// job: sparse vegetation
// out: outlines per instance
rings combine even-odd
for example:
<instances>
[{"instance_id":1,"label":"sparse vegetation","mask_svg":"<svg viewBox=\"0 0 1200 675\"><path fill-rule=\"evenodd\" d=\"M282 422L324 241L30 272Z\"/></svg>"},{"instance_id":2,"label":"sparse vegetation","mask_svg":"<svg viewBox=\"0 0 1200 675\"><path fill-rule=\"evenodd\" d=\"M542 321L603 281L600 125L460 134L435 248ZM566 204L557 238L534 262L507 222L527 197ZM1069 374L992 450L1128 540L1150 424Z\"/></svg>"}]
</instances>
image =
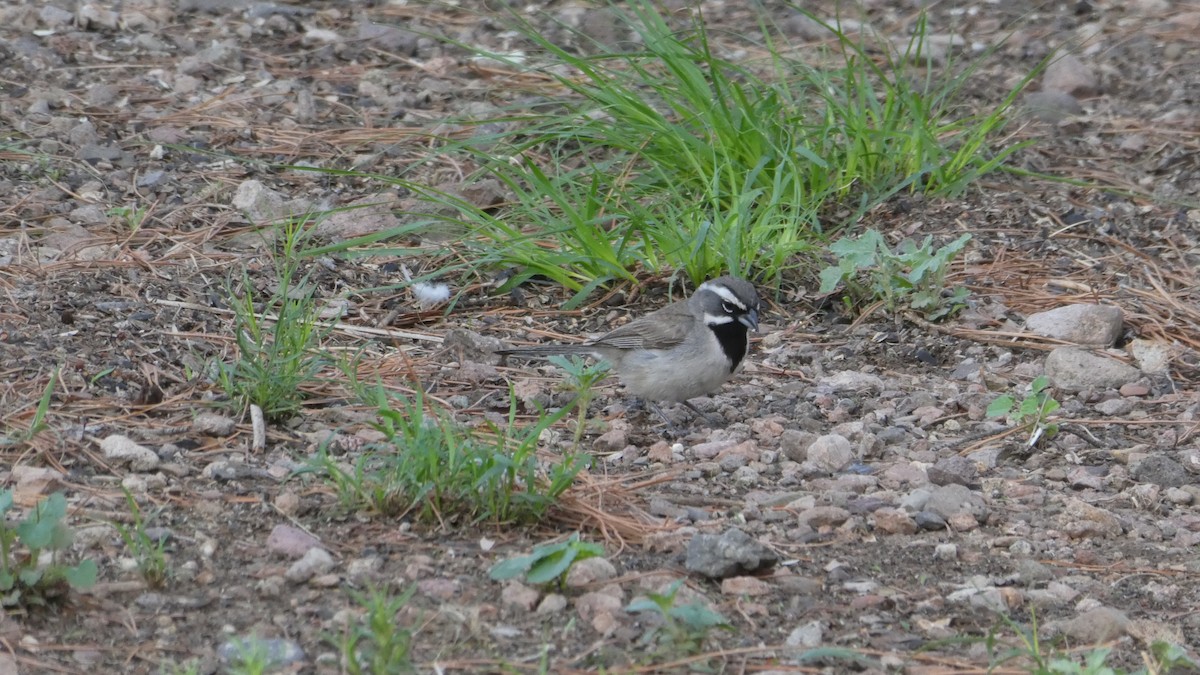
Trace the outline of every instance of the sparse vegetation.
<instances>
[{"instance_id":1,"label":"sparse vegetation","mask_svg":"<svg viewBox=\"0 0 1200 675\"><path fill-rule=\"evenodd\" d=\"M317 348L328 331L319 320L320 308L316 302L309 274L301 274L301 261L305 257L304 246L311 233L312 224L307 218L287 219L279 229L279 252L272 258L273 284L262 294L243 268L240 279L227 285L226 295L234 314L234 326L237 354L232 360L214 362L217 382L239 410L252 403L258 405L269 420L281 420L297 412L305 396L304 390L332 360Z\"/></svg>"},{"instance_id":2,"label":"sparse vegetation","mask_svg":"<svg viewBox=\"0 0 1200 675\"><path fill-rule=\"evenodd\" d=\"M929 235L919 246L907 238L893 251L878 231L869 230L858 237L844 237L830 245L830 251L838 257L838 263L821 271L820 293L831 293L841 284L845 289L844 301L852 307L879 300L889 312L896 310L902 302L931 321L942 318L961 310L969 293L965 288L948 289L944 283L952 261L971 239L971 235L963 234L954 241L935 249Z\"/></svg>"},{"instance_id":3,"label":"sparse vegetation","mask_svg":"<svg viewBox=\"0 0 1200 675\"><path fill-rule=\"evenodd\" d=\"M494 580L506 580L522 576L528 583L541 585L555 583L560 589L564 587L567 574L575 563L589 558L603 556L604 550L602 546L581 540L577 531L562 541L537 546L529 555L513 557L499 562L490 569L489 576Z\"/></svg>"},{"instance_id":4,"label":"sparse vegetation","mask_svg":"<svg viewBox=\"0 0 1200 675\"><path fill-rule=\"evenodd\" d=\"M1059 426L1049 418L1062 406L1051 394L1049 377L1043 375L1036 378L1029 386L1029 393L1019 401L1013 395L1005 394L997 398L988 406L986 413L988 417L1005 417L1012 423L1029 431L1027 446L1032 447L1042 442L1053 439L1057 434Z\"/></svg>"},{"instance_id":5,"label":"sparse vegetation","mask_svg":"<svg viewBox=\"0 0 1200 675\"><path fill-rule=\"evenodd\" d=\"M714 629L733 631L729 621L719 613L698 602L677 605L677 596L685 581L681 579L673 582L661 593L646 592L644 597L636 599L627 606L626 610L632 613L647 613L656 616L661 623L659 629L646 632L645 640L657 642L662 647L691 654L700 651Z\"/></svg>"},{"instance_id":6,"label":"sparse vegetation","mask_svg":"<svg viewBox=\"0 0 1200 675\"><path fill-rule=\"evenodd\" d=\"M388 516L411 516L427 522L474 521L510 522L537 519L572 485L575 477L591 463L588 455L570 452L546 466L536 457L540 434L565 417L573 407L540 416L535 423L524 429L516 422L516 400L512 399L507 427L493 429L487 435L467 432L449 419L427 409L420 394L411 399L392 396L381 386L373 388L359 387L360 395L375 408L379 421L373 426L385 436L382 443L365 449L349 467L341 465L324 447L311 464L311 469L322 473L333 486L344 506L354 509L369 509Z\"/></svg>"},{"instance_id":7,"label":"sparse vegetation","mask_svg":"<svg viewBox=\"0 0 1200 675\"><path fill-rule=\"evenodd\" d=\"M88 589L96 582L97 566L93 560L84 560L69 566L64 560L75 534L66 522L67 503L64 494L56 492L43 499L14 525L5 518L14 505L12 489L0 492L0 606L9 607L43 605L64 599L70 589Z\"/></svg>"},{"instance_id":8,"label":"sparse vegetation","mask_svg":"<svg viewBox=\"0 0 1200 675\"><path fill-rule=\"evenodd\" d=\"M138 572L151 588L161 588L170 576L165 551L166 538L153 538L147 533L145 519L140 508L129 489L122 489L133 523L129 525L118 522L113 522L127 550L137 563Z\"/></svg>"},{"instance_id":9,"label":"sparse vegetation","mask_svg":"<svg viewBox=\"0 0 1200 675\"><path fill-rule=\"evenodd\" d=\"M415 585L398 596L393 597L378 589L372 589L365 593L354 593L353 597L363 610L362 622L347 626L342 636L329 640L339 647L342 667L351 675L389 675L415 672L410 653L413 634L411 629L397 624L397 615L411 599L415 589Z\"/></svg>"}]
</instances>

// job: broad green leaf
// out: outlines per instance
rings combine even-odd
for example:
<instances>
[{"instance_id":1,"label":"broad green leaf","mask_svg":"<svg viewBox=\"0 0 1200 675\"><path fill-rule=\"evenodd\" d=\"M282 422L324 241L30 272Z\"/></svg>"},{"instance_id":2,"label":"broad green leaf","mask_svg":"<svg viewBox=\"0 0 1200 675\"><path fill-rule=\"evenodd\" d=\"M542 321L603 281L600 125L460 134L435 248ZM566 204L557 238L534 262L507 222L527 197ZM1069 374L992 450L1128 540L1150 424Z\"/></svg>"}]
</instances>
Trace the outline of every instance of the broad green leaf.
<instances>
[{"instance_id":1,"label":"broad green leaf","mask_svg":"<svg viewBox=\"0 0 1200 675\"><path fill-rule=\"evenodd\" d=\"M986 410L987 417L1003 417L1008 415L1012 409L1014 402L1012 395L1002 395L989 404Z\"/></svg>"},{"instance_id":2,"label":"broad green leaf","mask_svg":"<svg viewBox=\"0 0 1200 675\"><path fill-rule=\"evenodd\" d=\"M73 588L80 589L87 589L92 587L96 583L98 572L96 563L91 560L84 560L77 565L64 570L63 575L66 580Z\"/></svg>"},{"instance_id":3,"label":"broad green leaf","mask_svg":"<svg viewBox=\"0 0 1200 675\"><path fill-rule=\"evenodd\" d=\"M693 629L705 629L718 626L729 626L728 621L719 613L697 603L691 603L683 606L672 608L670 612L671 616Z\"/></svg>"},{"instance_id":4,"label":"broad green leaf","mask_svg":"<svg viewBox=\"0 0 1200 675\"><path fill-rule=\"evenodd\" d=\"M498 562L489 570L489 578L499 581L514 578L524 574L529 570L536 560L533 556L519 556L521 557L512 558Z\"/></svg>"},{"instance_id":5,"label":"broad green leaf","mask_svg":"<svg viewBox=\"0 0 1200 675\"><path fill-rule=\"evenodd\" d=\"M0 493L0 515L1 515L11 509L13 505L13 492L10 488Z\"/></svg>"},{"instance_id":6,"label":"broad green leaf","mask_svg":"<svg viewBox=\"0 0 1200 675\"><path fill-rule=\"evenodd\" d=\"M566 572L576 557L577 551L571 547L542 558L535 563L527 575L527 582L535 584L542 584L551 582Z\"/></svg>"}]
</instances>

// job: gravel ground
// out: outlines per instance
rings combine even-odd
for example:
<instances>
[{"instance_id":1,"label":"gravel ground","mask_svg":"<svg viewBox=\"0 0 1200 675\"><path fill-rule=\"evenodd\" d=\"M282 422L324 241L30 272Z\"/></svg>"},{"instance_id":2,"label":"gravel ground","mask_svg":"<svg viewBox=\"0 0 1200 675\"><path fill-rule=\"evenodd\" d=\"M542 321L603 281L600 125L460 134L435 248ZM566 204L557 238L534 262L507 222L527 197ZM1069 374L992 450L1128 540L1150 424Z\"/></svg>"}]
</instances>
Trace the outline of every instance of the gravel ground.
<instances>
[{"instance_id":1,"label":"gravel ground","mask_svg":"<svg viewBox=\"0 0 1200 675\"><path fill-rule=\"evenodd\" d=\"M495 49L529 48L505 28L502 2L246 4L224 0L88 3L9 0L0 7L0 294L0 430L27 428L55 367L62 370L43 433L6 451L3 475L25 508L56 488L69 495L76 554L98 562L100 583L56 609L9 613L0 623L0 672L160 672L195 659L201 672L218 672L240 638L267 638L288 672L340 672L334 641L362 610L349 591L371 587L417 590L395 621L414 628L413 656L421 673L534 671L679 672L849 671L976 672L989 664L988 634L1015 644L1017 629L1036 630L1063 650L1112 645L1112 663L1136 668L1149 644L1165 639L1190 651L1200 645L1200 452L1196 423L1197 245L1197 110L1200 12L1167 1L934 5L927 32L963 54L1004 41L969 84L976 101L995 103L1055 48L1072 52L1034 80L1013 138L1036 141L1016 156L1021 167L1116 188L1108 192L1016 176L993 176L954 202L897 196L853 227L949 240L966 231L974 236L950 280L973 290L971 307L941 326L878 311L852 322L800 280L772 294L745 371L700 406L725 424L713 430L680 411L681 438L667 438L655 421L625 410L619 385L603 384L592 407L600 426L586 438L598 462L571 495L572 509L529 529L446 522L442 528L342 511L328 486L291 474L333 429L350 459L371 436L365 413L315 398L292 423L271 427L264 450L251 449L251 425L208 412L215 388L198 376L207 361L233 350L231 322L220 298L229 268L243 268L266 286L271 275L253 224L318 207L384 203L322 224L331 240L394 226L409 196L377 181L275 168L281 163L370 170L495 201L494 188L460 184L465 168L431 151L425 133L466 133L446 120L492 115L524 94L510 74L434 37ZM452 312L417 307L394 256L322 260L313 279L347 326L330 337L330 348L364 349L364 375L401 383L415 374L469 426L503 413L510 381L528 402L556 400L561 372L523 363L500 364L437 344L453 328L505 340L535 329L577 336L669 301L665 279L613 294L581 312L561 313L558 289L528 288L521 299L472 286ZM489 579L490 566L570 531L573 521L606 555L580 564L560 590ZM655 642L656 621L624 609L637 597L680 581L678 604L703 603L733 624L692 648ZM1041 373L1051 375L1059 434L1036 445L985 410L1000 393L1017 395ZM147 588L109 520L129 519L121 487L132 491L167 548L171 577L162 588ZM562 21L606 45L629 40L609 11L579 4L513 5L569 45ZM840 10L887 39L907 39L919 4L869 2ZM734 56L759 24L738 2L703 5L717 47ZM802 16L771 2L783 36L800 48L817 38ZM851 648L859 659L801 658L816 647ZM404 264L426 270L439 261L412 255ZM837 16L835 3L812 4L818 16Z\"/></svg>"}]
</instances>

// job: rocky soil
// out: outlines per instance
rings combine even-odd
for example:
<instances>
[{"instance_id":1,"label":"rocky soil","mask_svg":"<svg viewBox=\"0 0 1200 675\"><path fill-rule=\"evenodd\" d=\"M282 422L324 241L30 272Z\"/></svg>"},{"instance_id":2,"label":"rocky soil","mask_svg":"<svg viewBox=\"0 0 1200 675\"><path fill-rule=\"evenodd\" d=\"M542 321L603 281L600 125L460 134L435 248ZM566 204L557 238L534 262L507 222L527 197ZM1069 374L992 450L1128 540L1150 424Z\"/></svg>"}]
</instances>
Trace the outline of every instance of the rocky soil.
<instances>
[{"instance_id":1,"label":"rocky soil","mask_svg":"<svg viewBox=\"0 0 1200 675\"><path fill-rule=\"evenodd\" d=\"M97 561L101 582L56 609L9 613L0 623L0 672L163 672L192 661L216 673L249 636L266 639L286 672L341 672L335 641L362 613L350 590L417 588L396 621L414 629L413 658L426 672L685 672L851 671L978 672L996 660L986 636L1019 645L1018 630L1036 630L1063 652L1112 645L1112 663L1133 669L1154 640L1200 648L1200 445L1196 436L1197 235L1200 12L1166 0L934 4L926 31L952 55L969 56L1000 43L969 85L977 102L994 105L1055 48L1070 52L1030 84L1012 140L1032 140L1017 164L1094 187L996 174L954 202L898 196L853 226L901 236L974 237L950 279L973 290L970 308L941 326L878 311L853 321L802 277L770 295L761 335L742 374L701 407L725 424L712 430L681 412L682 438L666 438L655 421L624 410L619 385L604 384L592 409L602 426L587 438L597 462L553 519L529 529L450 523L438 528L344 511L321 481L293 474L328 433L369 441L368 414L338 404L341 389L321 390L293 423L270 428L265 449L253 450L251 425L214 408L205 364L234 350L230 316L221 297L230 268L269 278L259 223L320 207L383 203L321 224L330 241L397 225L409 195L379 181L277 168L283 164L363 169L494 200L460 181L471 168L435 153L427 134L465 134L451 119L491 117L523 94L519 77L456 46L529 49L507 26L503 2L405 3L12 0L0 8L0 417L6 437L29 426L55 369L60 375L42 434L6 449L3 476L24 508L56 489L69 495L77 556ZM566 317L556 288L528 289L520 303L480 282L451 310L419 307L402 282L401 265L432 272L444 259L394 255L317 261L322 298L342 315L329 349L364 349L364 375L404 386L415 376L468 427L501 412L510 381L533 400L555 400L559 371L499 363L440 347L451 328L503 339L535 327L577 335L667 302L668 282L658 278ZM489 579L490 566L577 528L607 554L578 565L561 590ZM733 625L690 647L647 640L662 627L626 606L683 579L677 603L702 602ZM160 589L146 587L110 520L129 520L121 488L132 490L168 550L171 579ZM629 40L609 11L584 4L533 3L510 6L570 46L572 26L605 45ZM915 29L918 2L811 3L816 14L901 42ZM1040 374L1050 375L1058 434L1029 445L1029 432L985 411L1003 392L1022 399ZM761 27L741 3L704 2L703 18L731 59ZM782 37L800 49L824 37L791 8L768 2Z\"/></svg>"}]
</instances>

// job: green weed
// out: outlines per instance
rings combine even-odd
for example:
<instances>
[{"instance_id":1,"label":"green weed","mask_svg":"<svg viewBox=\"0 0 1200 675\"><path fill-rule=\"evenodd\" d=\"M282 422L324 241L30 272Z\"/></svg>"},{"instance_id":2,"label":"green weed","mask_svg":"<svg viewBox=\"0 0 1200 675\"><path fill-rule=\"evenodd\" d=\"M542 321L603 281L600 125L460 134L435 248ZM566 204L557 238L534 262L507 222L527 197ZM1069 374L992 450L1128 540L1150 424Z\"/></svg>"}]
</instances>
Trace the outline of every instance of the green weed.
<instances>
[{"instance_id":1,"label":"green weed","mask_svg":"<svg viewBox=\"0 0 1200 675\"><path fill-rule=\"evenodd\" d=\"M302 386L314 380L331 361L319 349L320 343L330 330L319 322L319 309L308 274L300 275L301 259L307 255L304 245L312 230L307 218L289 219L280 229L280 251L273 257L274 285L262 299L257 299L254 285L244 269L236 286L231 282L226 291L233 312L237 356L233 361L214 363L218 384L240 409L252 404L258 405L269 420L285 419L297 412L305 396Z\"/></svg>"},{"instance_id":2,"label":"green weed","mask_svg":"<svg viewBox=\"0 0 1200 675\"><path fill-rule=\"evenodd\" d=\"M1049 417L1061 407L1060 403L1051 396L1049 378L1043 375L1038 377L1030 384L1029 394L1019 401L1009 394L1002 395L996 399L986 408L987 417L1005 417L1017 426L1027 428L1030 433L1027 444L1030 448L1042 441L1052 440L1059 430L1058 424L1050 421Z\"/></svg>"},{"instance_id":3,"label":"green weed","mask_svg":"<svg viewBox=\"0 0 1200 675\"><path fill-rule=\"evenodd\" d=\"M128 551L136 562L139 573L150 588L161 588L170 576L164 549L166 542L165 538L153 538L147 534L143 514L132 494L128 489L123 488L123 493L133 521L132 526L117 522L112 523L117 530Z\"/></svg>"},{"instance_id":4,"label":"green weed","mask_svg":"<svg viewBox=\"0 0 1200 675\"><path fill-rule=\"evenodd\" d=\"M578 533L574 533L564 541L536 546L530 555L516 557L498 562L489 571L490 578L500 581L523 576L526 582L539 585L556 583L560 589L564 587L567 574L574 563L590 558L603 556L605 550L600 545L581 541Z\"/></svg>"},{"instance_id":5,"label":"green weed","mask_svg":"<svg viewBox=\"0 0 1200 675\"><path fill-rule=\"evenodd\" d=\"M378 421L373 425L385 436L382 443L369 447L348 467L338 462L323 449L312 461L310 470L321 472L333 486L344 506L354 509L368 509L391 516L411 515L419 520L442 523L459 519L505 522L539 519L572 484L576 476L590 464L590 456L569 451L559 461L543 466L536 455L540 434L572 411L570 406L542 416L526 429L516 423L516 398L511 396L507 428L493 428L488 435L468 432L443 416L427 411L421 395L411 399L391 395L382 387L360 388L360 396L377 410Z\"/></svg>"},{"instance_id":6,"label":"green weed","mask_svg":"<svg viewBox=\"0 0 1200 675\"><path fill-rule=\"evenodd\" d=\"M888 311L894 311L902 302L931 320L943 318L962 308L969 293L965 288L946 289L945 279L953 259L972 238L967 233L935 250L928 235L920 246L906 239L893 251L878 231L869 230L857 238L843 237L831 245L830 249L838 258L837 264L826 268L820 272L820 293L832 293L840 284L845 288L847 305L857 305L880 300Z\"/></svg>"},{"instance_id":7,"label":"green weed","mask_svg":"<svg viewBox=\"0 0 1200 675\"><path fill-rule=\"evenodd\" d=\"M97 568L94 561L84 560L74 565L67 565L60 558L69 548L74 536L73 530L65 523L67 504L64 494L56 492L41 501L14 526L4 517L14 506L12 489L0 492L0 605L5 607L43 605L64 598L71 588L88 589L96 582Z\"/></svg>"}]
</instances>

